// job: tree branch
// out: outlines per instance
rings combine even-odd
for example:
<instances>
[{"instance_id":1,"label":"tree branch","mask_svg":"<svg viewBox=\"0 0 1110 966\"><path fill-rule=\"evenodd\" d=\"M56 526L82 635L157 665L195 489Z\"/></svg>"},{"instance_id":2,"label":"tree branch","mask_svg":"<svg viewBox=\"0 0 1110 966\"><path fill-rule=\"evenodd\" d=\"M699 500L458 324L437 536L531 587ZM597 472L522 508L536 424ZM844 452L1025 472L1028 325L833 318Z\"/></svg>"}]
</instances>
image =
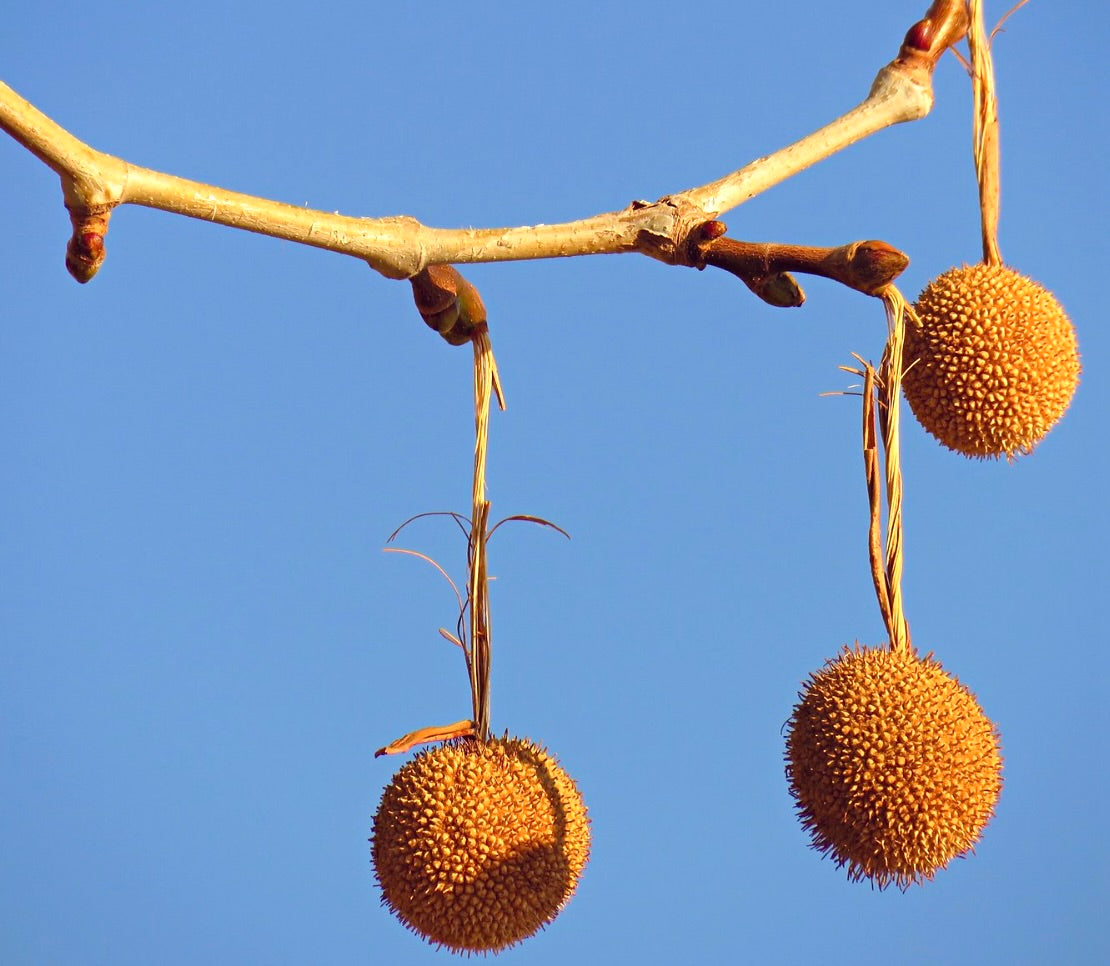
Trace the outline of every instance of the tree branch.
<instances>
[{"instance_id":1,"label":"tree branch","mask_svg":"<svg viewBox=\"0 0 1110 966\"><path fill-rule=\"evenodd\" d=\"M931 73L943 51L962 37L967 28L964 0L936 0L922 21L910 28L897 59L881 70L866 100L847 114L814 133L715 182L652 202L635 202L626 208L563 224L481 229L443 229L427 227L411 217L359 218L312 210L222 189L139 166L89 147L0 82L0 127L60 175L65 203L74 224L67 252L67 267L80 282L91 280L104 259L104 240L111 211L120 204L138 204L358 257L389 278L412 278L431 265L502 261L638 251L668 263L690 265L691 241L704 223L855 142L893 124L926 116L932 105Z\"/></svg>"},{"instance_id":2,"label":"tree branch","mask_svg":"<svg viewBox=\"0 0 1110 966\"><path fill-rule=\"evenodd\" d=\"M935 0L923 19L912 26L907 33L897 58L879 72L866 99L849 112L802 139L713 183L686 191L677 196L713 216L732 209L795 174L866 137L895 124L922 118L931 111L933 100L931 77L936 64L947 48L961 39L969 29L965 0Z\"/></svg>"}]
</instances>

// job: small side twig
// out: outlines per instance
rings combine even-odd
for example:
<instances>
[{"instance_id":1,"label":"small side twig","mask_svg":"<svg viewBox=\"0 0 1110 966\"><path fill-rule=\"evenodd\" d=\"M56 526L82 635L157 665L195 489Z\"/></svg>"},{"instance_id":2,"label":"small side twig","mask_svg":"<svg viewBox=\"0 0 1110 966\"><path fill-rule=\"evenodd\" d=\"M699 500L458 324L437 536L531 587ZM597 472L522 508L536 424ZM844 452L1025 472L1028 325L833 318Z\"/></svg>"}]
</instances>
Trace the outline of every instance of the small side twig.
<instances>
[{"instance_id":1,"label":"small side twig","mask_svg":"<svg viewBox=\"0 0 1110 966\"><path fill-rule=\"evenodd\" d=\"M778 278L789 272L798 272L829 278L867 295L878 296L910 263L907 255L885 242L876 240L861 241L835 247L821 247L765 243L750 243L722 236L712 238L697 245L700 263L723 269L741 278L761 297L765 280ZM799 299L791 302L771 302L780 305L801 305L804 298L798 289Z\"/></svg>"}]
</instances>

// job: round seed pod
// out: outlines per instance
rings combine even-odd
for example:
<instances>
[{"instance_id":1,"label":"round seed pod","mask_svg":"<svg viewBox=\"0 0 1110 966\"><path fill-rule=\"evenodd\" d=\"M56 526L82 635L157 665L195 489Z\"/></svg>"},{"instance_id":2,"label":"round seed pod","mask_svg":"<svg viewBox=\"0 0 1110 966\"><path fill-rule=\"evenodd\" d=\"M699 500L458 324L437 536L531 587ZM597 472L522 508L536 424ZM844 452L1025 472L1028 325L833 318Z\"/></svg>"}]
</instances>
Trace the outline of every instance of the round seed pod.
<instances>
[{"instance_id":1,"label":"round seed pod","mask_svg":"<svg viewBox=\"0 0 1110 966\"><path fill-rule=\"evenodd\" d=\"M1067 410L1077 386L1081 367L1074 328L1055 297L1039 284L1007 267L979 264L950 269L928 284L913 306L922 325L906 324L903 387L911 409L922 426L945 446L968 456L986 458L1029 453Z\"/></svg>"},{"instance_id":2,"label":"round seed pod","mask_svg":"<svg viewBox=\"0 0 1110 966\"><path fill-rule=\"evenodd\" d=\"M930 657L855 645L809 677L789 722L786 775L801 823L810 834L812 847L834 859L853 881L868 877L880 890L893 882L901 888L930 878L954 858L970 852L992 815L1002 784L999 738L994 725L982 712L973 694Z\"/></svg>"},{"instance_id":3,"label":"round seed pod","mask_svg":"<svg viewBox=\"0 0 1110 966\"><path fill-rule=\"evenodd\" d=\"M545 750L526 739L506 738L480 742L467 738L424 750L402 767L385 790L373 823L372 856L383 902L403 924L432 943L459 952L495 952L522 941L555 919L572 895L589 856L590 838L588 814L574 781Z\"/></svg>"}]
</instances>

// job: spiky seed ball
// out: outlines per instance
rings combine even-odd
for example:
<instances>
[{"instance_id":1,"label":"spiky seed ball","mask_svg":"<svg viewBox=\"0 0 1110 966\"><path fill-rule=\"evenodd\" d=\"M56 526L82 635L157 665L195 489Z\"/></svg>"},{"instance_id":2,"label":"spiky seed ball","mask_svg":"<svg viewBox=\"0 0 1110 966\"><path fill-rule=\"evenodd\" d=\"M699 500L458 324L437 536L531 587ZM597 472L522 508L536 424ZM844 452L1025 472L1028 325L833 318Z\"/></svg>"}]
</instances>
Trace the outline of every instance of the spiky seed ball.
<instances>
[{"instance_id":1,"label":"spiky seed ball","mask_svg":"<svg viewBox=\"0 0 1110 966\"><path fill-rule=\"evenodd\" d=\"M998 733L971 693L932 658L855 645L812 675L800 694L789 724L786 773L798 813L815 849L834 858L853 881L866 877L881 889L893 882L902 888L931 877L954 858L970 851L992 815L1002 784Z\"/></svg>"},{"instance_id":2,"label":"spiky seed ball","mask_svg":"<svg viewBox=\"0 0 1110 966\"><path fill-rule=\"evenodd\" d=\"M906 325L904 391L916 419L942 444L965 455L984 458L1030 452L1067 410L1077 386L1081 367L1074 328L1055 297L1039 284L1007 267L981 264L951 269L927 284L914 306L922 325Z\"/></svg>"},{"instance_id":3,"label":"spiky seed ball","mask_svg":"<svg viewBox=\"0 0 1110 966\"><path fill-rule=\"evenodd\" d=\"M458 952L495 952L522 941L553 920L572 895L588 859L590 839L588 814L574 781L545 750L526 739L504 738L481 743L469 738L424 750L401 768L385 791L373 823L372 856L383 901L402 923L431 942Z\"/></svg>"}]
</instances>

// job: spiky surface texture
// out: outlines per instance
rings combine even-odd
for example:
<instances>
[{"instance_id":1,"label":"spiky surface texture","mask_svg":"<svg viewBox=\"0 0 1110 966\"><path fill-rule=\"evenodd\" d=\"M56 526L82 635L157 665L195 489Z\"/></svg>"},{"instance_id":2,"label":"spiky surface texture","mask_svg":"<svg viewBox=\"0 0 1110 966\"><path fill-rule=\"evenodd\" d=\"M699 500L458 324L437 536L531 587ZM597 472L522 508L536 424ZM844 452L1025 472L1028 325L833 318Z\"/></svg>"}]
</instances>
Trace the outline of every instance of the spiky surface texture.
<instances>
[{"instance_id":1,"label":"spiky surface texture","mask_svg":"<svg viewBox=\"0 0 1110 966\"><path fill-rule=\"evenodd\" d=\"M911 323L906 325L904 391L914 415L927 431L949 448L973 457L998 457L1030 452L1066 411L1075 392L1081 368L1074 328L1054 296L1034 281L1006 267L979 264L950 269L927 285L914 307L922 323L920 329Z\"/></svg>"},{"instance_id":2,"label":"spiky surface texture","mask_svg":"<svg viewBox=\"0 0 1110 966\"><path fill-rule=\"evenodd\" d=\"M383 901L400 921L430 942L458 952L496 952L525 939L553 920L574 892L589 855L590 837L587 811L574 781L544 749L525 739L507 738L480 743L469 738L423 751L403 766L386 789L373 823L372 854Z\"/></svg>"},{"instance_id":3,"label":"spiky surface texture","mask_svg":"<svg viewBox=\"0 0 1110 966\"><path fill-rule=\"evenodd\" d=\"M954 858L970 851L992 815L1002 784L999 739L994 725L982 712L973 694L930 657L857 646L843 652L810 677L791 716L787 746L787 779L802 823L815 849L834 858L853 880L868 878L881 889L893 882L902 888L931 877Z\"/></svg>"}]
</instances>

